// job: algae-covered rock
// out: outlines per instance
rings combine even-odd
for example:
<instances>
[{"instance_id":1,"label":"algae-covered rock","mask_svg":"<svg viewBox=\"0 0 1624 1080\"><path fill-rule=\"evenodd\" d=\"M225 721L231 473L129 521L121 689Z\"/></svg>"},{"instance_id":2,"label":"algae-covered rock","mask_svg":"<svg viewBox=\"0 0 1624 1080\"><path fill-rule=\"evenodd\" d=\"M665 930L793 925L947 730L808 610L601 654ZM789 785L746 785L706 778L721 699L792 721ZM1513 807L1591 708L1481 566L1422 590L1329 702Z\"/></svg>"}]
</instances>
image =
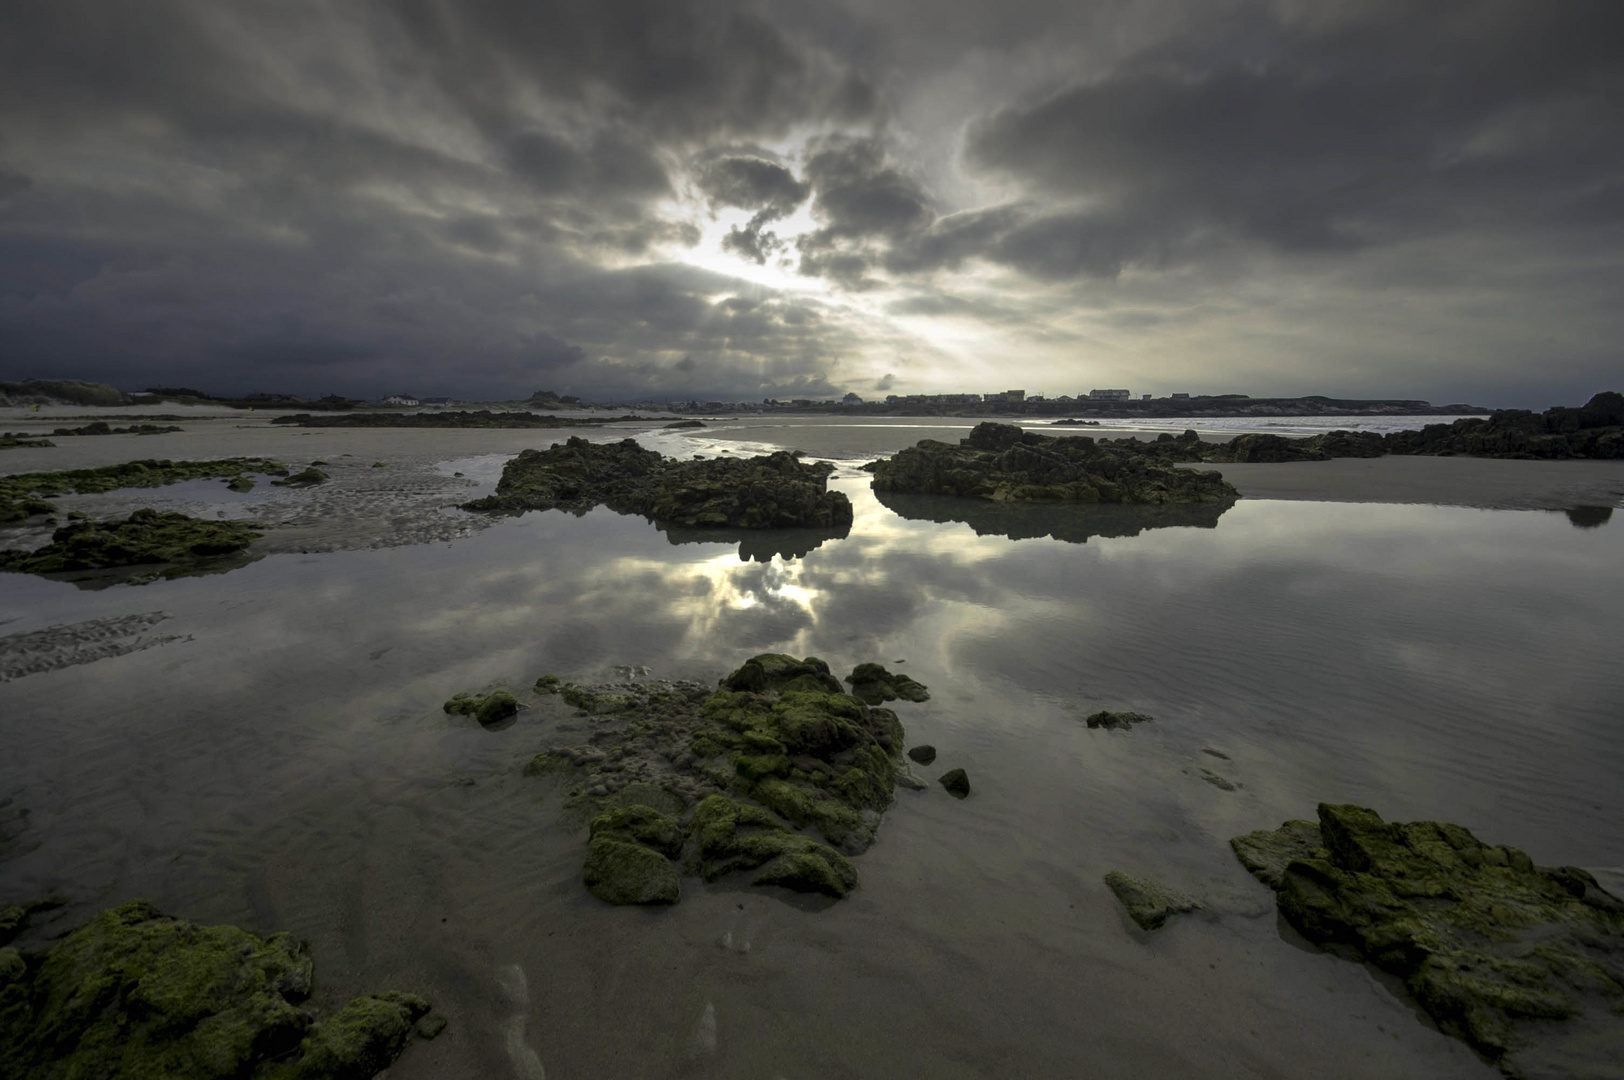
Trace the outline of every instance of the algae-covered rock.
<instances>
[{"instance_id":1,"label":"algae-covered rock","mask_svg":"<svg viewBox=\"0 0 1624 1080\"><path fill-rule=\"evenodd\" d=\"M273 480L272 484L276 486L293 487L309 487L325 482L330 478L328 474L314 466L310 466L298 473L289 476L284 479Z\"/></svg>"},{"instance_id":2,"label":"algae-covered rock","mask_svg":"<svg viewBox=\"0 0 1624 1080\"><path fill-rule=\"evenodd\" d=\"M246 476L239 476L231 479L226 483L227 488L232 491L238 493L245 493L251 491L255 485L255 481L252 477Z\"/></svg>"},{"instance_id":3,"label":"algae-covered rock","mask_svg":"<svg viewBox=\"0 0 1624 1080\"><path fill-rule=\"evenodd\" d=\"M1281 914L1311 942L1350 946L1367 960L1403 979L1411 995L1444 1030L1463 1038L1514 1078L1617 1076L1624 1068L1624 904L1601 888L1590 874L1576 867L1540 868L1519 849L1484 844L1462 826L1436 822L1386 823L1369 808L1321 803L1318 823L1290 821L1278 830L1252 833L1230 841L1242 863L1275 891Z\"/></svg>"},{"instance_id":4,"label":"algae-covered rock","mask_svg":"<svg viewBox=\"0 0 1624 1080\"><path fill-rule=\"evenodd\" d=\"M498 689L484 696L465 693L459 694L444 703L443 711L449 715L460 715L473 716L480 724L489 725L515 715L519 710L520 704L510 692L504 689Z\"/></svg>"},{"instance_id":5,"label":"algae-covered rock","mask_svg":"<svg viewBox=\"0 0 1624 1080\"><path fill-rule=\"evenodd\" d=\"M1105 875L1104 881L1123 905L1129 915L1140 928L1148 931L1160 928L1171 915L1200 910L1202 905L1193 898L1171 889L1148 877L1132 877L1121 871L1113 870Z\"/></svg>"},{"instance_id":6,"label":"algae-covered rock","mask_svg":"<svg viewBox=\"0 0 1624 1080\"><path fill-rule=\"evenodd\" d=\"M539 676L534 685L535 691L539 693L556 694L560 692L562 682L558 676L550 674Z\"/></svg>"},{"instance_id":7,"label":"algae-covered rock","mask_svg":"<svg viewBox=\"0 0 1624 1080\"><path fill-rule=\"evenodd\" d=\"M827 491L827 479L834 466L801 464L789 451L745 459L675 460L643 448L631 439L601 445L573 436L564 443L544 450L526 449L506 464L494 495L463 505L466 510L514 514L532 510L560 509L581 514L602 503L618 513L637 514L664 526L743 529L850 528L852 507L845 494Z\"/></svg>"},{"instance_id":8,"label":"algae-covered rock","mask_svg":"<svg viewBox=\"0 0 1624 1080\"><path fill-rule=\"evenodd\" d=\"M588 889L601 899L616 905L663 903L674 904L681 898L680 874L670 859L645 845L605 834L592 836L583 870L583 880Z\"/></svg>"},{"instance_id":9,"label":"algae-covered rock","mask_svg":"<svg viewBox=\"0 0 1624 1080\"><path fill-rule=\"evenodd\" d=\"M412 1022L429 1010L426 1001L409 995L386 994L358 999L322 1021L306 1003L312 988L313 966L305 946L282 933L264 939L233 926L201 926L164 916L148 901L135 901L101 913L38 955L17 954L24 969L0 959L14 977L0 994L0 1074L11 1080L54 1080L73 1077L310 1078L361 1080L388 1066L401 1051Z\"/></svg>"},{"instance_id":10,"label":"algae-covered rock","mask_svg":"<svg viewBox=\"0 0 1624 1080\"><path fill-rule=\"evenodd\" d=\"M983 422L957 445L926 439L874 465L874 491L960 496L999 501L1054 503L1197 503L1233 500L1238 493L1216 473L1178 468L1148 455L1104 446L1087 436L1057 437L1024 432L1014 425Z\"/></svg>"},{"instance_id":11,"label":"algae-covered rock","mask_svg":"<svg viewBox=\"0 0 1624 1080\"><path fill-rule=\"evenodd\" d=\"M935 760L937 753L935 746L927 744L923 744L910 748L907 752L909 757L915 762L922 765L929 765Z\"/></svg>"},{"instance_id":12,"label":"algae-covered rock","mask_svg":"<svg viewBox=\"0 0 1624 1080\"><path fill-rule=\"evenodd\" d=\"M107 569L133 565L194 563L240 552L262 533L240 522L196 519L183 514L140 509L122 521L74 521L54 531L51 543L35 551L0 551L0 570L44 574Z\"/></svg>"},{"instance_id":13,"label":"algae-covered rock","mask_svg":"<svg viewBox=\"0 0 1624 1080\"><path fill-rule=\"evenodd\" d=\"M922 702L929 699L928 689L923 685L905 674L892 674L882 665L875 663L865 663L857 665L845 681L851 684L851 694L869 705L878 705L888 701L901 699L912 702Z\"/></svg>"},{"instance_id":14,"label":"algae-covered rock","mask_svg":"<svg viewBox=\"0 0 1624 1080\"><path fill-rule=\"evenodd\" d=\"M962 799L967 797L971 790L966 770L962 768L956 768L944 774L938 780L947 792L957 798Z\"/></svg>"},{"instance_id":15,"label":"algae-covered rock","mask_svg":"<svg viewBox=\"0 0 1624 1080\"><path fill-rule=\"evenodd\" d=\"M674 853L673 822L691 841L683 865L710 878L744 869L755 872L753 880L839 896L856 884L855 871L845 857L869 848L900 779L905 734L894 711L869 706L840 690L840 683L820 658L760 653L723 678L713 692L697 684L630 682L587 687L565 684L559 688L565 700L593 716L588 744L546 748L525 767L528 774L563 774L576 779L565 806L595 811L591 837L598 854L587 853L597 881L610 881L609 870L658 872L655 862L609 843L641 847L663 858Z\"/></svg>"},{"instance_id":16,"label":"algae-covered rock","mask_svg":"<svg viewBox=\"0 0 1624 1080\"><path fill-rule=\"evenodd\" d=\"M187 480L227 478L243 473L286 473L277 461L255 458L231 458L203 461L174 461L166 459L145 459L95 468L16 474L0 477L0 523L18 521L35 513L50 512L54 509L45 499L70 493L89 494L131 487L157 487Z\"/></svg>"},{"instance_id":17,"label":"algae-covered rock","mask_svg":"<svg viewBox=\"0 0 1624 1080\"><path fill-rule=\"evenodd\" d=\"M1111 711L1101 710L1086 717L1086 724L1089 729L1128 730L1141 723L1149 722L1154 718L1141 713L1126 711Z\"/></svg>"}]
</instances>

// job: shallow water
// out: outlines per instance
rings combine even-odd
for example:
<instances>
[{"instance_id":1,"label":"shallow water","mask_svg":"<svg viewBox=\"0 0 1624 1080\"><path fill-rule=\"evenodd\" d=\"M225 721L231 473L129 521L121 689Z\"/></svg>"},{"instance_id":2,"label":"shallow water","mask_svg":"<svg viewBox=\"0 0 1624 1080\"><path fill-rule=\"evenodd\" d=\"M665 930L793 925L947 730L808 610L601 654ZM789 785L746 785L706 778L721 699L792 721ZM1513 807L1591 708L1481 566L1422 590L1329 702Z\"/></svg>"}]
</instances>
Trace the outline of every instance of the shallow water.
<instances>
[{"instance_id":1,"label":"shallow water","mask_svg":"<svg viewBox=\"0 0 1624 1080\"><path fill-rule=\"evenodd\" d=\"M314 555L276 554L229 574L89 592L23 575L0 575L0 635L139 613L138 651L0 683L0 901L60 892L72 900L59 925L139 894L184 917L293 931L312 940L323 995L393 986L424 992L453 1022L441 1039L412 1047L390 1076L715 1077L997 1076L1204 1077L1486 1077L1498 1074L1423 1020L1367 969L1303 947L1227 849L1228 836L1311 814L1318 800L1364 802L1391 819L1447 818L1550 864L1624 865L1623 676L1615 657L1624 621L1624 527L1575 527L1564 514L1249 500L1193 524L1105 516L1085 527L953 521L951 505L883 506L846 467L835 480L858 510L853 532L794 559L742 562L737 543L675 543L644 521L607 512L530 514L449 543ZM926 776L966 767L973 795L900 791L875 847L856 860L863 887L832 907L782 893L686 880L682 905L659 911L608 908L579 885L585 832L559 817L557 780L524 778L519 769L545 743L581 737L558 698L544 698L499 732L439 711L451 693L557 675L609 679L616 664L647 665L657 677L715 678L755 651L821 655L839 670L880 659L930 686L931 701L898 709L911 739L940 749ZM1110 869L1152 872L1210 906L1147 936L1126 919L1100 878ZM1081 718L1099 708L1132 708L1157 719L1130 732L1087 731ZM483 457L443 466L488 484Z\"/></svg>"}]
</instances>

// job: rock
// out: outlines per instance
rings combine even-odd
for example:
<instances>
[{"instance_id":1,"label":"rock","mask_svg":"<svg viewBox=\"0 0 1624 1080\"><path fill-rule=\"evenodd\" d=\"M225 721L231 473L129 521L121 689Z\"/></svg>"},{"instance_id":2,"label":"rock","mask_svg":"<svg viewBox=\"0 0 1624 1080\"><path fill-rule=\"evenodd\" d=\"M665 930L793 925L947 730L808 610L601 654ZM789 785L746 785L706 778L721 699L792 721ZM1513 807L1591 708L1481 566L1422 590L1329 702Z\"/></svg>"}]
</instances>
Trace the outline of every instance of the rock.
<instances>
[{"instance_id":1,"label":"rock","mask_svg":"<svg viewBox=\"0 0 1624 1080\"><path fill-rule=\"evenodd\" d=\"M966 771L961 768L954 768L940 777L939 781L950 794L960 799L967 797L970 792L970 786Z\"/></svg>"},{"instance_id":2,"label":"rock","mask_svg":"<svg viewBox=\"0 0 1624 1080\"><path fill-rule=\"evenodd\" d=\"M1579 867L1541 868L1519 849L1484 844L1459 825L1433 822L1385 823L1373 810L1351 805L1320 804L1318 823L1292 821L1278 829L1235 837L1230 843L1243 864L1276 892L1280 913L1311 942L1351 947L1374 965L1403 979L1409 993L1443 1030L1464 1039L1510 1076L1530 1078L1618 1075L1619 1002L1623 999L1624 905Z\"/></svg>"},{"instance_id":3,"label":"rock","mask_svg":"<svg viewBox=\"0 0 1624 1080\"><path fill-rule=\"evenodd\" d=\"M664 425L663 430L692 429L699 428L703 428L707 426L703 421L695 419L687 419Z\"/></svg>"},{"instance_id":4,"label":"rock","mask_svg":"<svg viewBox=\"0 0 1624 1080\"><path fill-rule=\"evenodd\" d=\"M430 1010L427 1002L413 995L389 993L360 997L321 1020L305 1002L312 990L313 966L305 946L282 933L264 939L232 926L199 926L163 915L148 901L134 901L101 913L26 963L23 975L0 992L0 1075L26 1080L73 1076L307 1078L311 1080L365 1080L390 1065L403 1049L412 1024Z\"/></svg>"},{"instance_id":5,"label":"rock","mask_svg":"<svg viewBox=\"0 0 1624 1080\"><path fill-rule=\"evenodd\" d=\"M845 681L852 685L851 694L869 705L879 705L886 701L901 699L912 702L922 702L930 698L927 688L907 675L889 673L885 667L876 663L858 664Z\"/></svg>"},{"instance_id":6,"label":"rock","mask_svg":"<svg viewBox=\"0 0 1624 1080\"><path fill-rule=\"evenodd\" d=\"M685 866L710 878L735 871L752 870L761 882L840 896L856 884L855 871L845 857L869 848L901 776L905 733L893 710L868 706L845 692L820 658L760 653L721 679L714 691L694 683L637 681L586 687L563 684L564 699L594 714L589 744L544 749L525 767L528 775L563 774L574 780L565 805L596 812L592 837L643 847L663 857L674 856L684 834L690 838ZM658 809L660 837L640 830L628 814L644 817ZM605 847L601 856L634 857ZM816 832L823 842L797 832L797 828Z\"/></svg>"},{"instance_id":7,"label":"rock","mask_svg":"<svg viewBox=\"0 0 1624 1080\"><path fill-rule=\"evenodd\" d=\"M1114 869L1105 875L1104 881L1124 906L1130 916L1140 928L1148 931L1160 928L1171 915L1201 910L1202 905L1193 898L1168 888L1148 877L1135 878Z\"/></svg>"},{"instance_id":8,"label":"rock","mask_svg":"<svg viewBox=\"0 0 1624 1080\"><path fill-rule=\"evenodd\" d=\"M448 1025L446 1018L438 1013L432 1013L418 1020L414 1028L416 1035L426 1040L433 1040L443 1033Z\"/></svg>"},{"instance_id":9,"label":"rock","mask_svg":"<svg viewBox=\"0 0 1624 1080\"><path fill-rule=\"evenodd\" d=\"M297 487L310 487L324 482L329 479L328 474L317 468L311 466L298 473L284 479L274 480L270 483L276 486Z\"/></svg>"},{"instance_id":10,"label":"rock","mask_svg":"<svg viewBox=\"0 0 1624 1080\"><path fill-rule=\"evenodd\" d=\"M560 692L562 685L560 678L555 675L548 674L539 677L534 684L534 690L540 693L555 694Z\"/></svg>"},{"instance_id":11,"label":"rock","mask_svg":"<svg viewBox=\"0 0 1624 1080\"><path fill-rule=\"evenodd\" d=\"M279 463L267 459L233 458L207 461L173 461L165 459L146 459L97 468L16 474L0 477L0 524L22 520L37 513L51 513L55 508L44 500L57 495L98 493L129 487L156 487L193 479L229 478L245 472L268 473L283 469Z\"/></svg>"},{"instance_id":12,"label":"rock","mask_svg":"<svg viewBox=\"0 0 1624 1080\"><path fill-rule=\"evenodd\" d=\"M642 844L608 835L597 835L590 840L582 880L593 894L610 904L675 904L681 897L680 875L670 859Z\"/></svg>"},{"instance_id":13,"label":"rock","mask_svg":"<svg viewBox=\"0 0 1624 1080\"><path fill-rule=\"evenodd\" d=\"M1141 723L1151 722L1153 718L1147 715L1128 711L1107 711L1101 710L1086 717L1086 724L1089 729L1128 730Z\"/></svg>"},{"instance_id":14,"label":"rock","mask_svg":"<svg viewBox=\"0 0 1624 1080\"><path fill-rule=\"evenodd\" d=\"M1088 436L1057 437L1024 432L1017 426L983 422L956 446L927 439L876 464L872 485L875 491L959 496L1000 501L1052 503L1206 503L1236 499L1238 493L1216 473L1177 468L1139 453L1128 453L1105 447Z\"/></svg>"},{"instance_id":15,"label":"rock","mask_svg":"<svg viewBox=\"0 0 1624 1080\"><path fill-rule=\"evenodd\" d=\"M907 752L909 757L915 762L922 765L929 765L935 760L937 753L935 746L927 744L922 744L910 748Z\"/></svg>"},{"instance_id":16,"label":"rock","mask_svg":"<svg viewBox=\"0 0 1624 1080\"><path fill-rule=\"evenodd\" d=\"M553 508L580 513L602 504L619 513L637 514L664 526L761 529L850 527L853 511L845 494L826 491L832 464L805 465L785 451L747 459L675 460L642 448L633 439L599 445L575 436L561 444L545 450L527 449L506 464L494 495L463 505L466 510L512 514Z\"/></svg>"},{"instance_id":17,"label":"rock","mask_svg":"<svg viewBox=\"0 0 1624 1080\"><path fill-rule=\"evenodd\" d=\"M516 698L506 689L498 689L483 697L468 694L459 694L444 703L443 710L449 715L461 715L472 716L483 725L490 725L517 714L520 706Z\"/></svg>"},{"instance_id":18,"label":"rock","mask_svg":"<svg viewBox=\"0 0 1624 1080\"><path fill-rule=\"evenodd\" d=\"M239 476L227 481L226 485L230 491L241 493L245 493L251 491L255 485L255 481L252 477L244 476Z\"/></svg>"},{"instance_id":19,"label":"rock","mask_svg":"<svg viewBox=\"0 0 1624 1080\"><path fill-rule=\"evenodd\" d=\"M0 570L44 574L106 569L145 564L191 564L239 552L263 534L240 522L197 519L178 513L165 513L141 508L122 521L74 521L55 530L50 544L33 551L0 551Z\"/></svg>"}]
</instances>

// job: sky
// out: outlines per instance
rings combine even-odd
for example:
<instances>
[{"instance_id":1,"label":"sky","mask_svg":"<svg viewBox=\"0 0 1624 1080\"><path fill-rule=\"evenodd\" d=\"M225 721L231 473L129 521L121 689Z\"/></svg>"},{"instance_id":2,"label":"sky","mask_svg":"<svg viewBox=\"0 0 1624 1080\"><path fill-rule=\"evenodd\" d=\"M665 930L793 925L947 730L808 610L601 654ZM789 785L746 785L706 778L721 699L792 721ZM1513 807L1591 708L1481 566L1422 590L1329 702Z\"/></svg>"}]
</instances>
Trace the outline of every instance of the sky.
<instances>
[{"instance_id":1,"label":"sky","mask_svg":"<svg viewBox=\"0 0 1624 1080\"><path fill-rule=\"evenodd\" d=\"M1544 409L1624 384L1624 5L1614 0L761 0L283 0L279 2L10 0L0 41L0 378L85 378L120 385L376 397L395 392L502 400L545 389L602 400L727 399L1025 390L1055 396L1092 390L1410 398Z\"/></svg>"}]
</instances>

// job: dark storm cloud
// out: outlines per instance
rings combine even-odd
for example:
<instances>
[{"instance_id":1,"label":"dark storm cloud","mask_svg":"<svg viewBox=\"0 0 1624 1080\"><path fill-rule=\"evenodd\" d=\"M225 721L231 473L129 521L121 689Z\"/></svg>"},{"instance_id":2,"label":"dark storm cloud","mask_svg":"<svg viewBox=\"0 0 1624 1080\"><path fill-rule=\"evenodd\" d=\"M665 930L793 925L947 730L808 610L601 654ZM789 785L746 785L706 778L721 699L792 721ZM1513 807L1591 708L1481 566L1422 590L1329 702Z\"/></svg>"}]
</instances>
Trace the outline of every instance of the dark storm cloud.
<instances>
[{"instance_id":1,"label":"dark storm cloud","mask_svg":"<svg viewBox=\"0 0 1624 1080\"><path fill-rule=\"evenodd\" d=\"M988 246L989 257L1040 276L1112 275L1131 261L1156 266L1195 259L1224 242L1258 245L1282 253L1316 253L1400 243L1421 235L1478 227L1549 228L1573 214L1593 223L1620 222L1615 180L1624 162L1624 144L1611 134L1624 127L1624 7L1584 2L1541 5L1515 3L1363 4L1293 12L1290 7L1256 8L1253 17L1170 40L1094 78L1026 105L1001 108L970 127L964 157L972 168L1018 180L1034 195L1086 205L1033 219Z\"/></svg>"},{"instance_id":2,"label":"dark storm cloud","mask_svg":"<svg viewBox=\"0 0 1624 1080\"><path fill-rule=\"evenodd\" d=\"M794 212L808 197L811 186L796 179L791 171L778 163L753 156L727 156L710 161L703 166L698 176L698 185L707 196L712 207L732 207L756 211L746 225L732 227L723 240L723 247L758 264L785 247L786 243L766 227Z\"/></svg>"},{"instance_id":3,"label":"dark storm cloud","mask_svg":"<svg viewBox=\"0 0 1624 1080\"><path fill-rule=\"evenodd\" d=\"M791 124L861 121L877 107L872 87L837 57L785 33L752 9L725 2L438 3L434 0L241 8L178 0L131 6L73 1L12 6L0 42L0 347L9 374L80 373L130 385L187 380L226 391L281 388L375 394L401 383L471 394L511 393L563 380L587 393L698 389L745 396L826 382L830 364L852 345L839 318L812 317L804 304L767 299L745 316L714 301L748 286L697 271L604 267L699 239L695 223L666 213L677 169L707 143L780 137ZM761 208L785 213L806 196L798 182L755 170ZM668 357L691 356L688 371L668 371Z\"/></svg>"}]
</instances>

